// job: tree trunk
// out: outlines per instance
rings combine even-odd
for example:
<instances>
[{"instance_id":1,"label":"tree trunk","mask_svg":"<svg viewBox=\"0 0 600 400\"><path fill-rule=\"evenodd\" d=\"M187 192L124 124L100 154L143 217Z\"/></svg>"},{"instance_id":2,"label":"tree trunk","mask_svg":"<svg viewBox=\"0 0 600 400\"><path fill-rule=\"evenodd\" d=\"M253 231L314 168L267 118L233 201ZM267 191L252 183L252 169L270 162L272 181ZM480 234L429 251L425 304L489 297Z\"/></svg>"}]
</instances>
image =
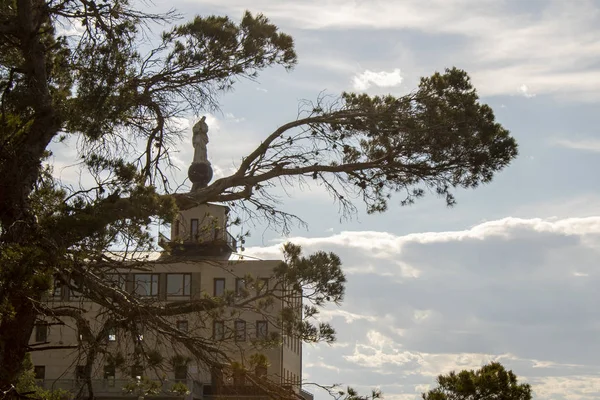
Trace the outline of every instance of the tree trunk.
<instances>
[{"instance_id":1,"label":"tree trunk","mask_svg":"<svg viewBox=\"0 0 600 400\"><path fill-rule=\"evenodd\" d=\"M14 308L14 316L10 316L4 315L0 324L0 391L5 392L9 391L7 394L9 399L19 397L12 391L10 391L11 385L15 385L22 372L23 364L24 359L28 350L29 340L33 331L37 317L37 313L30 299L25 296L16 296L9 293L4 300L8 300L9 304Z\"/></svg>"},{"instance_id":2,"label":"tree trunk","mask_svg":"<svg viewBox=\"0 0 600 400\"><path fill-rule=\"evenodd\" d=\"M26 77L30 96L27 100L33 112L30 126L18 135L13 135L0 147L0 176L2 185L0 189L0 253L2 264L0 268L0 391L17 394L9 388L15 384L22 370L24 358L28 350L29 339L33 331L38 313L37 306L45 289L37 280L42 275L51 271L52 260L57 253L56 245L49 242L40 229L31 206L30 196L39 177L41 164L45 149L60 128L61 122L50 93L46 61L49 49L42 43L40 25L48 18L44 11L47 6L43 0L16 0L16 28L7 31L18 44L22 58L20 69Z\"/></svg>"}]
</instances>

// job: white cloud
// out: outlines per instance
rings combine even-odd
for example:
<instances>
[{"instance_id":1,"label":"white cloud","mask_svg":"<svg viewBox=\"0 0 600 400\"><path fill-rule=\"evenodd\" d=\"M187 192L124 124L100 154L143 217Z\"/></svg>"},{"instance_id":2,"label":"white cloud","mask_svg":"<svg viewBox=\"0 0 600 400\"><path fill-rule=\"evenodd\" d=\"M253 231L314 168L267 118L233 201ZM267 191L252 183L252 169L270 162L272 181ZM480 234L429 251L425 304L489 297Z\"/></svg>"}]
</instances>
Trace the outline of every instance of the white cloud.
<instances>
[{"instance_id":1,"label":"white cloud","mask_svg":"<svg viewBox=\"0 0 600 400\"><path fill-rule=\"evenodd\" d=\"M600 376L595 375L585 375L574 377L557 376L536 378L529 381L533 384L535 398L544 399L552 399L556 398L569 400L592 399L597 399L600 391Z\"/></svg>"},{"instance_id":2,"label":"white cloud","mask_svg":"<svg viewBox=\"0 0 600 400\"><path fill-rule=\"evenodd\" d=\"M415 385L415 392L422 393L422 392L426 392L431 389L431 385L427 384L421 384L419 385Z\"/></svg>"},{"instance_id":3,"label":"white cloud","mask_svg":"<svg viewBox=\"0 0 600 400\"><path fill-rule=\"evenodd\" d=\"M72 37L77 37L83 35L85 32L85 28L81 22L81 21L73 19L62 19L58 25L57 23L57 35L61 36Z\"/></svg>"},{"instance_id":4,"label":"white cloud","mask_svg":"<svg viewBox=\"0 0 600 400\"><path fill-rule=\"evenodd\" d=\"M584 151L591 152L600 152L600 139L589 138L591 139L581 139L577 140L569 139L557 139L553 141L554 145L571 149Z\"/></svg>"},{"instance_id":5,"label":"white cloud","mask_svg":"<svg viewBox=\"0 0 600 400\"><path fill-rule=\"evenodd\" d=\"M237 117L232 113L228 113L230 112L226 113L225 114L225 118L230 121L237 123L244 122L246 119L243 117Z\"/></svg>"},{"instance_id":6,"label":"white cloud","mask_svg":"<svg viewBox=\"0 0 600 400\"><path fill-rule=\"evenodd\" d=\"M319 315L319 320L324 322L332 320L335 317L342 317L346 323L351 323L358 320L363 320L371 322L375 322L378 318L374 316L365 315L361 315L353 313L337 308L335 309L326 309L321 311Z\"/></svg>"},{"instance_id":7,"label":"white cloud","mask_svg":"<svg viewBox=\"0 0 600 400\"><path fill-rule=\"evenodd\" d=\"M519 91L523 96L527 98L531 98L536 96L536 94L532 93L529 91L529 87L526 85L524 84L519 87Z\"/></svg>"},{"instance_id":8,"label":"white cloud","mask_svg":"<svg viewBox=\"0 0 600 400\"><path fill-rule=\"evenodd\" d=\"M371 257L392 259L395 263L403 261L396 258L402 251L405 246L412 244L428 244L454 242L463 242L467 240L474 240L481 241L495 237L508 238L512 235L519 235L526 231L537 233L552 233L568 235L580 235L596 233L600 233L600 216L583 218L566 218L557 220L537 218L531 219L508 217L499 220L487 221L464 230L456 231L416 233L398 236L388 232L362 231L343 231L332 236L315 238L295 237L277 240L278 243L271 246L248 248L248 253L252 255L258 254L268 257L281 256L281 243L289 241L302 245L310 249L321 246L338 246L346 248L352 248L369 251ZM401 272L400 268L394 269Z\"/></svg>"},{"instance_id":9,"label":"white cloud","mask_svg":"<svg viewBox=\"0 0 600 400\"><path fill-rule=\"evenodd\" d=\"M353 78L353 88L358 91L364 91L372 87L373 85L379 87L393 87L401 84L403 80L400 69L397 68L390 72L383 71L377 72L366 70L364 72L357 75Z\"/></svg>"},{"instance_id":10,"label":"white cloud","mask_svg":"<svg viewBox=\"0 0 600 400\"><path fill-rule=\"evenodd\" d=\"M459 59L462 67L471 72L476 86L483 95L510 95L525 82L536 89L537 94L570 95L582 100L598 99L600 95L600 70L595 62L600 48L600 11L596 2L583 0L573 3L560 1L528 2L528 7L520 7L520 2L472 1L461 0L449 1L436 0L425 2L417 0L395 1L347 2L342 0L320 1L313 0L291 3L260 0L253 3L254 8L263 12L284 28L291 27L305 31L316 30L324 31L323 36L330 31L343 30L348 38L354 33L358 38L385 29L401 37L405 31L421 34L420 39L429 41L416 44L429 49L427 53L436 55L432 63L418 66L420 71L455 64ZM204 3L234 15L241 15L248 5L240 0L223 2L216 0L199 0ZM391 46L385 40L373 39L374 47L380 51L381 57L368 55L371 64L389 62ZM357 60L362 54L350 48L344 56L348 60ZM446 40L436 45L437 37L455 39L456 44L447 44Z\"/></svg>"},{"instance_id":11,"label":"white cloud","mask_svg":"<svg viewBox=\"0 0 600 400\"><path fill-rule=\"evenodd\" d=\"M577 218L507 218L481 223L463 230L396 235L385 232L344 232L326 237L295 237L290 240L303 246L307 254L316 250L334 251L339 254L346 270L354 270L348 277L346 304L339 310L327 310L324 315L338 330L338 338L345 346L315 346L305 360L313 365L306 370L322 382L340 382L362 388L380 386L386 397L417 398L424 385L433 385L435 376L455 370L476 368L491 361L499 361L518 375L520 380L530 382L539 398L550 399L592 400L598 391L591 391L599 378L596 373L600 364L594 356L600 349L597 338L600 316L596 306L600 301L600 269L596 263L600 254L600 216ZM260 249L255 248L248 250L271 258L279 252L280 243ZM320 357L340 371L319 367L315 357ZM400 265L408 266L420 272L415 276L408 278ZM592 384L579 385L590 377Z\"/></svg>"}]
</instances>

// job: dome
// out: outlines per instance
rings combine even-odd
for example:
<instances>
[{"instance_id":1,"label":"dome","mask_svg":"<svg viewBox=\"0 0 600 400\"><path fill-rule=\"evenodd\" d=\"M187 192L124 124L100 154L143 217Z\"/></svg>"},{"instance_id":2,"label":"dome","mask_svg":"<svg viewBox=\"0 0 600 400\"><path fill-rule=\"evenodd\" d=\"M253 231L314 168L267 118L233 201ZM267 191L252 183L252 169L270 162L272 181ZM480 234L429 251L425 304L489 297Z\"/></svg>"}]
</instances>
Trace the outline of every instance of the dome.
<instances>
[{"instance_id":1,"label":"dome","mask_svg":"<svg viewBox=\"0 0 600 400\"><path fill-rule=\"evenodd\" d=\"M213 176L213 171L211 165L207 163L192 163L188 170L188 176L193 185L192 190L195 190L201 188L206 187L211 180Z\"/></svg>"}]
</instances>

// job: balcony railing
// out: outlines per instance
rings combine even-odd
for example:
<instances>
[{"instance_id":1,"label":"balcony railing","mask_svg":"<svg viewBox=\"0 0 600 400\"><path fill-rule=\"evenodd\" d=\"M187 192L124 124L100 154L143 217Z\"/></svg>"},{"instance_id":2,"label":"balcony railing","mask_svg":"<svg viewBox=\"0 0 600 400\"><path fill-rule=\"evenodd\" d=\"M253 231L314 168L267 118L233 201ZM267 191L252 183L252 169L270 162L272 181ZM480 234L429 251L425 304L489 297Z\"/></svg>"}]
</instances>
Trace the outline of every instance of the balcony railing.
<instances>
[{"instance_id":1,"label":"balcony railing","mask_svg":"<svg viewBox=\"0 0 600 400\"><path fill-rule=\"evenodd\" d=\"M303 389L300 390L300 395L306 400L312 400L314 399L314 395L312 393L308 392Z\"/></svg>"},{"instance_id":2,"label":"balcony railing","mask_svg":"<svg viewBox=\"0 0 600 400\"><path fill-rule=\"evenodd\" d=\"M218 390L214 386L208 385L204 385L203 396L203 400L220 400L218 399L227 400L272 400L273 397L269 395L269 393L260 387L249 385L237 385L221 385ZM292 386L284 384L283 389L288 391L290 394L290 398L294 398ZM314 400L311 394L309 398L302 395L306 400Z\"/></svg>"},{"instance_id":3,"label":"balcony railing","mask_svg":"<svg viewBox=\"0 0 600 400\"><path fill-rule=\"evenodd\" d=\"M235 252L237 249L237 242L234 236L232 235L227 231L225 231L225 239L227 246L232 250L230 251Z\"/></svg>"},{"instance_id":4,"label":"balcony railing","mask_svg":"<svg viewBox=\"0 0 600 400\"><path fill-rule=\"evenodd\" d=\"M92 379L92 387L95 397L113 397L117 396L130 397L139 397L144 389L140 389L139 393L135 390L129 394L122 389L133 382L131 379ZM144 395L144 397L171 397L175 399L201 399L203 395L203 384L199 381L188 379L190 380L179 380L176 382L181 382L185 384L190 392L188 395L183 396L171 391L172 387L176 381L163 382L160 391L155 395ZM46 379L36 381L37 385L48 390L62 389L76 394L85 384L83 380L67 379L58 379L56 380Z\"/></svg>"},{"instance_id":5,"label":"balcony railing","mask_svg":"<svg viewBox=\"0 0 600 400\"><path fill-rule=\"evenodd\" d=\"M164 248L179 240L182 241L171 248L174 253L183 252L191 254L196 253L206 255L219 255L225 253L231 253L237 251L237 242L234 236L229 233L226 229L214 228L209 229L203 229L195 235L186 234L175 238L168 238L164 234L159 234L159 245Z\"/></svg>"}]
</instances>

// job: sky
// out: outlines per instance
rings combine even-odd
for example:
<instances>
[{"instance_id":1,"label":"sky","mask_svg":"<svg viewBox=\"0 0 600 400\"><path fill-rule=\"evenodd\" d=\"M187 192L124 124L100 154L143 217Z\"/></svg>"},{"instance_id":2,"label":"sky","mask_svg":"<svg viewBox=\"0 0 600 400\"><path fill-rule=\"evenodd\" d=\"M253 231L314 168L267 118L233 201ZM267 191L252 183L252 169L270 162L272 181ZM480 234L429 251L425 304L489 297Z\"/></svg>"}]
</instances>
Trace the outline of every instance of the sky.
<instances>
[{"instance_id":1,"label":"sky","mask_svg":"<svg viewBox=\"0 0 600 400\"><path fill-rule=\"evenodd\" d=\"M346 300L341 307L326 309L322 316L339 330L336 345L304 346L304 380L321 384L342 383L365 391L378 386L389 400L412 400L434 385L436 375L499 361L533 386L536 399L597 399L600 392L600 269L598 263L600 248L600 131L600 1L415 0L361 1L173 0L168 3L185 16L218 14L240 19L244 10L263 14L294 38L300 63L289 73L278 67L261 73L257 81L241 81L221 99L221 111L207 114L210 140L208 151L217 178L226 174L273 129L295 118L299 100L315 100L321 91L335 95L343 91L403 95L414 89L420 77L454 66L467 70L481 97L520 144L520 156L486 187L456 192L457 206L446 208L444 200L431 195L408 207L400 207L398 198L384 215L367 215L359 202L359 213L349 220L341 219L336 205L321 188L290 189L282 199L285 209L303 217L309 228L295 227L287 238L259 224L245 227L252 230L246 253L265 258L280 257L281 242L289 240L302 245L307 253L319 250L334 251L341 257L348 279ZM181 170L174 179L182 181L193 154L190 129L174 157ZM319 400L328 396L308 385ZM196 116L180 123L191 124Z\"/></svg>"}]
</instances>

